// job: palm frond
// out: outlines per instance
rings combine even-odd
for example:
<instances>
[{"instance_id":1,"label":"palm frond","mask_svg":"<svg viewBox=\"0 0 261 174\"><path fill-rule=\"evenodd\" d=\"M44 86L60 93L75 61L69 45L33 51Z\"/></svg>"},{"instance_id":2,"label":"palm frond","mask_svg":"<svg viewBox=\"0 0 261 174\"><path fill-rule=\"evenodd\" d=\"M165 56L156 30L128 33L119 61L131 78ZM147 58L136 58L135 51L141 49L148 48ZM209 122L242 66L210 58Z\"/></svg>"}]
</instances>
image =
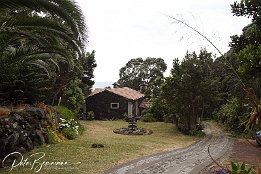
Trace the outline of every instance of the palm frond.
<instances>
[{"instance_id":1,"label":"palm frond","mask_svg":"<svg viewBox=\"0 0 261 174\"><path fill-rule=\"evenodd\" d=\"M25 26L21 27L17 27L20 29L27 30L32 32L36 32L49 33L59 37L60 38L64 41L68 42L70 44L67 46L70 46L75 50L81 55L82 55L82 50L79 44L68 35L65 33L58 30L52 29L53 28L42 27L28 26Z\"/></svg>"},{"instance_id":2,"label":"palm frond","mask_svg":"<svg viewBox=\"0 0 261 174\"><path fill-rule=\"evenodd\" d=\"M45 45L50 44L44 37L40 36L28 31L15 30L8 28L6 29L0 29L0 54L7 48L11 46L20 45L21 45L21 40L22 40L34 43L34 45L38 45L41 46Z\"/></svg>"},{"instance_id":3,"label":"palm frond","mask_svg":"<svg viewBox=\"0 0 261 174\"><path fill-rule=\"evenodd\" d=\"M34 10L39 11L46 12L54 16L57 16L65 21L68 26L69 26L76 37L80 40L85 38L86 32L86 26L85 24L83 15L81 11L75 3L74 1L64 0L30 0L23 1L19 0L1 0L0 3L0 10L3 9L18 9L24 7Z\"/></svg>"},{"instance_id":4,"label":"palm frond","mask_svg":"<svg viewBox=\"0 0 261 174\"><path fill-rule=\"evenodd\" d=\"M87 34L88 29L87 28L85 19L83 13L80 8L74 0L66 1L66 0L62 3L60 3L58 2L62 0L53 0L53 2L59 3L62 8L66 9L74 19L75 19L80 31L82 35L82 39L85 41L86 41L88 37Z\"/></svg>"},{"instance_id":5,"label":"palm frond","mask_svg":"<svg viewBox=\"0 0 261 174\"><path fill-rule=\"evenodd\" d=\"M70 32L68 28L57 21L49 18L46 18L38 16L10 16L9 18L3 19L2 20L3 24L2 22L1 28L8 28L23 27L30 26L30 27L34 26L50 28L61 31L62 32L68 33ZM1 24L1 20L0 22Z\"/></svg>"},{"instance_id":6,"label":"palm frond","mask_svg":"<svg viewBox=\"0 0 261 174\"><path fill-rule=\"evenodd\" d=\"M39 60L36 60L27 64L32 65L33 65L38 67L42 69L47 73L45 74L49 77L47 78L50 78L51 71L49 67L50 67L47 63L43 61L38 59Z\"/></svg>"}]
</instances>

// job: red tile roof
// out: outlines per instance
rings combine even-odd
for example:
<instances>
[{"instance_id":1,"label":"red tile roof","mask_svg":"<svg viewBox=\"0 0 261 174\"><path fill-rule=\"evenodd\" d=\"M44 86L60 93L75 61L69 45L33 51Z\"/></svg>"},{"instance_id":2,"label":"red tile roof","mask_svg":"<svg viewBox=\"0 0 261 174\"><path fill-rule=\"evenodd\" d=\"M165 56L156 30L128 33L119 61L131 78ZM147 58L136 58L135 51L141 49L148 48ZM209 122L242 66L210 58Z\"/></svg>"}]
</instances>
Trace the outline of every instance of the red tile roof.
<instances>
[{"instance_id":1,"label":"red tile roof","mask_svg":"<svg viewBox=\"0 0 261 174\"><path fill-rule=\"evenodd\" d=\"M127 99L132 100L137 100L137 99L145 97L145 95L141 93L140 92L127 87L123 87L121 88L117 88L107 89L97 88L88 96L92 96L104 91L108 91L120 96L121 96Z\"/></svg>"},{"instance_id":2,"label":"red tile roof","mask_svg":"<svg viewBox=\"0 0 261 174\"><path fill-rule=\"evenodd\" d=\"M88 96L92 96L101 92L105 91L105 89L101 88L95 88L95 90Z\"/></svg>"}]
</instances>

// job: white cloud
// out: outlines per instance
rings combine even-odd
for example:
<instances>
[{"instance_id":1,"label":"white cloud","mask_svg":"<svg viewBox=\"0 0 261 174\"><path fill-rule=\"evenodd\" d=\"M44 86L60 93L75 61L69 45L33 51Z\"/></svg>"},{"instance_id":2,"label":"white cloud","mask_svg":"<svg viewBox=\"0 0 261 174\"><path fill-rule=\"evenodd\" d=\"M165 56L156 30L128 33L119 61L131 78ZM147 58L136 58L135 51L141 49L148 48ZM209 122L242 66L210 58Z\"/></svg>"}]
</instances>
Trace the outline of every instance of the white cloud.
<instances>
[{"instance_id":1,"label":"white cloud","mask_svg":"<svg viewBox=\"0 0 261 174\"><path fill-rule=\"evenodd\" d=\"M231 0L169 0L85 0L77 0L85 15L89 29L89 42L88 51L96 50L96 58L98 66L95 71L95 81L116 81L118 78L119 69L123 66L132 58L143 57L162 57L168 65L170 70L173 58L178 57L182 59L186 51L198 51L200 47L210 45L190 30L177 24L172 24L172 21L162 14L174 16L181 14L191 25L207 35L224 52L228 50L228 44L230 40L230 36L236 34L240 34L242 29L250 21L245 18L233 17L229 6L235 1ZM207 50L214 51L213 47L207 47Z\"/></svg>"}]
</instances>

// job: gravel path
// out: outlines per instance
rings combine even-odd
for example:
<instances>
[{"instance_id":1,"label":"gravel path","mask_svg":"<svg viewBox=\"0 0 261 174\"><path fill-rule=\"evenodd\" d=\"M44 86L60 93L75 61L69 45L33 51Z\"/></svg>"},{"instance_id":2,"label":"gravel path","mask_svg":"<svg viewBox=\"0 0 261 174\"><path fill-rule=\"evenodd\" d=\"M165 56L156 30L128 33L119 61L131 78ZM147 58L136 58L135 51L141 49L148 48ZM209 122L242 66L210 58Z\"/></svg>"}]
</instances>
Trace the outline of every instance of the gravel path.
<instances>
[{"instance_id":1,"label":"gravel path","mask_svg":"<svg viewBox=\"0 0 261 174\"><path fill-rule=\"evenodd\" d=\"M104 174L186 174L190 173L193 174L202 173L203 169L209 168L213 165L211 159L208 154L208 148L210 145L210 152L212 156L215 160L221 160L225 159L231 150L233 144L233 140L224 135L222 131L217 127L211 124L206 123L204 131L206 133L206 137L202 140L186 148L180 149L174 151L166 152L137 159L121 165L115 167L104 172Z\"/></svg>"}]
</instances>

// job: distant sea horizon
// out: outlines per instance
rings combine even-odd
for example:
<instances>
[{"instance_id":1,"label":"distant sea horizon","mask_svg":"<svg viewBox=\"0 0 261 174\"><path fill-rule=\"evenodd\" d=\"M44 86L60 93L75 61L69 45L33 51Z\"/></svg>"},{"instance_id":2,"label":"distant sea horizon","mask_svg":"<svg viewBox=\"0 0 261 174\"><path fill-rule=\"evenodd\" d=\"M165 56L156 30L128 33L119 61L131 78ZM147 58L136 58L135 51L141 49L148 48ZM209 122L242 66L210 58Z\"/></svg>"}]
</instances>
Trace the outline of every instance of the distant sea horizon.
<instances>
[{"instance_id":1,"label":"distant sea horizon","mask_svg":"<svg viewBox=\"0 0 261 174\"><path fill-rule=\"evenodd\" d=\"M95 82L94 86L93 84L93 89L97 88L101 88L110 87L108 86L112 87L112 84L115 82Z\"/></svg>"}]
</instances>

